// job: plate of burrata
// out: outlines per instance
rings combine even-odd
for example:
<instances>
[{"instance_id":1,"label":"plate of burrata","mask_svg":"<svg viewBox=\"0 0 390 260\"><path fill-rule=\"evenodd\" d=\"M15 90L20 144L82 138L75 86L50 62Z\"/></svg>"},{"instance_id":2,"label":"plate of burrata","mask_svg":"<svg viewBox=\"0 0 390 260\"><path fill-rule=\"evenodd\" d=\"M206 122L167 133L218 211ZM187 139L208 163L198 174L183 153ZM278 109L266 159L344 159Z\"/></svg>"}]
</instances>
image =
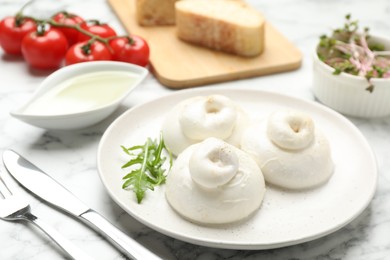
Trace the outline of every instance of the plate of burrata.
<instances>
[{"instance_id":1,"label":"plate of burrata","mask_svg":"<svg viewBox=\"0 0 390 260\"><path fill-rule=\"evenodd\" d=\"M106 130L99 144L97 155L97 166L101 180L112 199L132 217L149 227L168 236L198 245L218 248L256 250L278 248L306 242L325 236L342 228L358 216L367 208L375 193L377 181L377 167L374 155L367 141L358 129L342 115L318 103L272 92L245 89L205 88L177 92L131 108L116 119ZM122 189L122 177L127 173L120 167L129 160L120 146L130 147L144 143L147 138L158 139L161 132L166 145L174 155L173 166L167 173L166 183L146 192L144 199L138 204L133 191Z\"/></svg>"}]
</instances>

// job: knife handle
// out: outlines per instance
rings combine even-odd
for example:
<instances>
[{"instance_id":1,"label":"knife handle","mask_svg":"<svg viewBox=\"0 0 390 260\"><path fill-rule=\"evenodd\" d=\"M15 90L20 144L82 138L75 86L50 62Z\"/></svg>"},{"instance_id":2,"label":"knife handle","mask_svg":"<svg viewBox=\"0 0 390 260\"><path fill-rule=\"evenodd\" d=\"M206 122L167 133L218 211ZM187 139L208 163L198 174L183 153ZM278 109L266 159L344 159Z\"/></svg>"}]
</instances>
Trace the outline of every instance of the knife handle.
<instances>
[{"instance_id":1,"label":"knife handle","mask_svg":"<svg viewBox=\"0 0 390 260\"><path fill-rule=\"evenodd\" d=\"M30 213L26 213L23 217L25 217L22 219L24 219L31 222L37 226L38 227L51 238L52 238L55 243L66 252L71 259L78 260L92 260L93 258L89 256L83 251L74 244L61 235L61 234L34 215Z\"/></svg>"},{"instance_id":2,"label":"knife handle","mask_svg":"<svg viewBox=\"0 0 390 260\"><path fill-rule=\"evenodd\" d=\"M98 213L91 209L83 213L79 216L83 221L109 240L110 242L125 254L132 259L137 259L160 260L162 259L134 240L121 231L112 224Z\"/></svg>"}]
</instances>

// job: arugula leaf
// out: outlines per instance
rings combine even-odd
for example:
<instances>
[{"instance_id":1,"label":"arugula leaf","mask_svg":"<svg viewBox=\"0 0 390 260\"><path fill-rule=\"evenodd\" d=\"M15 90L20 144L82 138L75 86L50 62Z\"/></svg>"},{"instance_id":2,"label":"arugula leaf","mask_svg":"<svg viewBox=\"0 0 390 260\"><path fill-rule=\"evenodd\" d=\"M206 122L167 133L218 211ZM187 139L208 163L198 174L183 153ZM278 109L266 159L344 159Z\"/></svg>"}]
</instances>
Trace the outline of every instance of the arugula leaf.
<instances>
[{"instance_id":1,"label":"arugula leaf","mask_svg":"<svg viewBox=\"0 0 390 260\"><path fill-rule=\"evenodd\" d=\"M124 182L121 188L133 190L136 196L138 203L141 203L147 190L154 190L154 187L165 183L166 179L166 169L162 168L167 159L163 154L164 149L168 153L169 159L169 170L172 165L172 155L165 145L162 135L161 132L159 141L148 138L144 145L138 145L127 148L125 146L121 146L122 150L128 155L130 156L130 160L122 166L122 169L129 168L131 167L131 171L122 178Z\"/></svg>"}]
</instances>

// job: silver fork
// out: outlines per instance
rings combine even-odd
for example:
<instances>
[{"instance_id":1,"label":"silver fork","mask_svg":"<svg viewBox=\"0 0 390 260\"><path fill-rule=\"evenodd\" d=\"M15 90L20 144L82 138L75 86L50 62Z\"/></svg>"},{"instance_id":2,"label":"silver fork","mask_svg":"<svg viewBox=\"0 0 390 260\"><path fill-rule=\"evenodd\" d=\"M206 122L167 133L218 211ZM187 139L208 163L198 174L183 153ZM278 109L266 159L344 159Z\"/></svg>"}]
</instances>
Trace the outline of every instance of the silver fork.
<instances>
[{"instance_id":1,"label":"silver fork","mask_svg":"<svg viewBox=\"0 0 390 260\"><path fill-rule=\"evenodd\" d=\"M0 175L0 218L4 220L11 221L18 221L22 220L30 222L34 224L50 237L51 237L56 244L66 252L71 259L80 260L92 260L92 258L86 254L77 247L71 242L54 229L39 219L34 215L31 212L29 203L22 197L18 195L13 194L7 186L6 181ZM3 200L1 197L2 194Z\"/></svg>"}]
</instances>

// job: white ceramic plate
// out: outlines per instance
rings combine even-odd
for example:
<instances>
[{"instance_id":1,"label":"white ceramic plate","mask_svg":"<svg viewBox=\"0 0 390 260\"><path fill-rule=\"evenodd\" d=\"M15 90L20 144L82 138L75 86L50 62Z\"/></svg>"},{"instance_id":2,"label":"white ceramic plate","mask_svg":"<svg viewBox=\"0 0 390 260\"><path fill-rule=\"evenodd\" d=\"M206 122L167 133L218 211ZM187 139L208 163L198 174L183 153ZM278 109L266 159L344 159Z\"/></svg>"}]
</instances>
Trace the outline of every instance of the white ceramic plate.
<instances>
[{"instance_id":1,"label":"white ceramic plate","mask_svg":"<svg viewBox=\"0 0 390 260\"><path fill-rule=\"evenodd\" d=\"M195 244L219 248L240 249L271 249L306 242L326 235L343 227L355 218L367 207L375 192L377 177L377 170L375 158L366 140L356 127L341 115L319 104L269 92L238 89L208 88L200 88L177 92L131 109L114 121L104 134L100 142L97 156L99 173L102 181L111 197L126 211L137 220L158 231L172 237ZM146 197L141 204L137 204L134 194L121 188L122 182L121 178L126 173L121 168L127 158L121 149L120 145L130 146L144 143L147 137L158 138L161 123L165 114L179 101L197 95L208 95L211 94L223 94L238 102L253 117L264 117L273 111L284 107L288 107L305 111L311 115L317 126L323 130L329 139L335 165L335 171L329 182L322 186L311 191L294 192L268 187L263 203L259 211L248 220L234 224L215 226L201 226L185 220L172 210L164 198L164 185L153 191L147 191Z\"/></svg>"}]
</instances>

